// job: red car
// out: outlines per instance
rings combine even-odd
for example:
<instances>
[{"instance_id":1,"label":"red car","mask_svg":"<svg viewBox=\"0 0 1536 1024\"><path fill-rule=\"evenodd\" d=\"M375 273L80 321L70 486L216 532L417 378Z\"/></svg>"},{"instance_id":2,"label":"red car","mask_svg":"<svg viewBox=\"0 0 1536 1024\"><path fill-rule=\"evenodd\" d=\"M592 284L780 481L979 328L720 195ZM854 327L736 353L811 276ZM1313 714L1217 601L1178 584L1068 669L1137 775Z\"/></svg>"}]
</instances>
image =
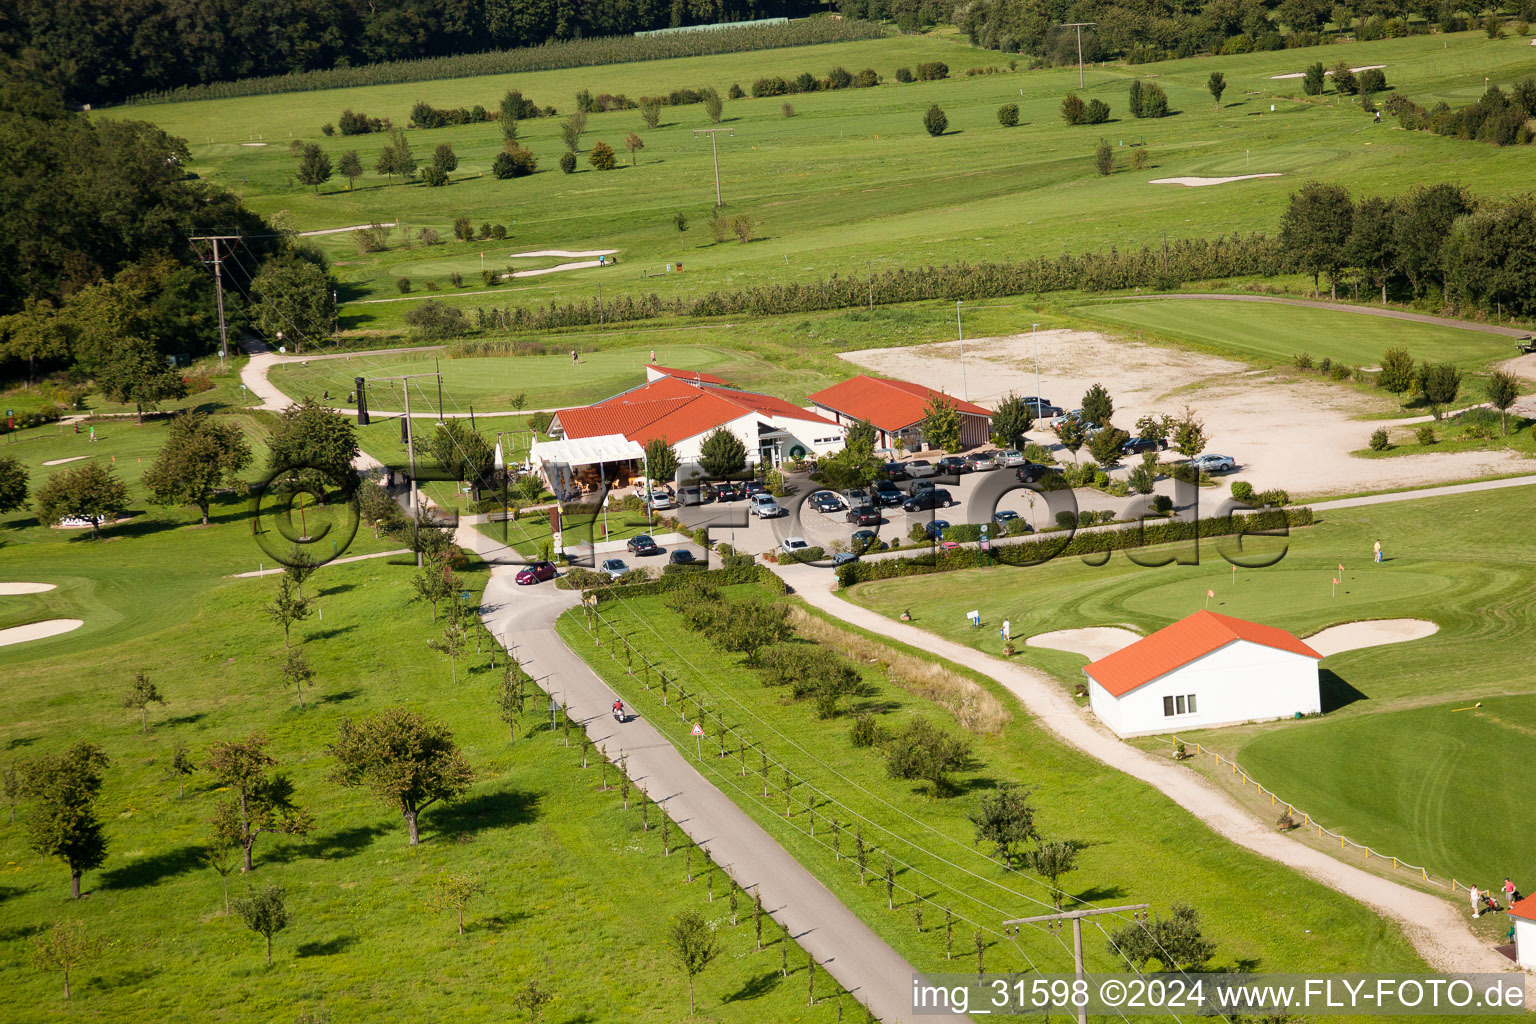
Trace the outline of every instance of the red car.
<instances>
[{"instance_id":1,"label":"red car","mask_svg":"<svg viewBox=\"0 0 1536 1024\"><path fill-rule=\"evenodd\" d=\"M515 581L518 585L530 585L556 578L558 574L557 570L553 563L548 561L540 561L525 567L516 574Z\"/></svg>"}]
</instances>

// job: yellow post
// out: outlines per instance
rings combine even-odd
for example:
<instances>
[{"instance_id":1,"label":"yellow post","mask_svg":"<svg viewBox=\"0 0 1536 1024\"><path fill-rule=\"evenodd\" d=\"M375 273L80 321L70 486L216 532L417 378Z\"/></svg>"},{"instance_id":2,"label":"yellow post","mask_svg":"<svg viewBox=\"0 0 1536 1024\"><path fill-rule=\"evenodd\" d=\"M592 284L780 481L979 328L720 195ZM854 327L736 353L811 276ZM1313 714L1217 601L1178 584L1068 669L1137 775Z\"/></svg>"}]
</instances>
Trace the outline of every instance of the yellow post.
<instances>
[{"instance_id":1,"label":"yellow post","mask_svg":"<svg viewBox=\"0 0 1536 1024\"><path fill-rule=\"evenodd\" d=\"M1321 838L1323 831L1320 825L1318 825L1318 837Z\"/></svg>"},{"instance_id":2,"label":"yellow post","mask_svg":"<svg viewBox=\"0 0 1536 1024\"><path fill-rule=\"evenodd\" d=\"M1394 871L1398 869L1398 860L1394 855L1393 860L1393 865Z\"/></svg>"}]
</instances>

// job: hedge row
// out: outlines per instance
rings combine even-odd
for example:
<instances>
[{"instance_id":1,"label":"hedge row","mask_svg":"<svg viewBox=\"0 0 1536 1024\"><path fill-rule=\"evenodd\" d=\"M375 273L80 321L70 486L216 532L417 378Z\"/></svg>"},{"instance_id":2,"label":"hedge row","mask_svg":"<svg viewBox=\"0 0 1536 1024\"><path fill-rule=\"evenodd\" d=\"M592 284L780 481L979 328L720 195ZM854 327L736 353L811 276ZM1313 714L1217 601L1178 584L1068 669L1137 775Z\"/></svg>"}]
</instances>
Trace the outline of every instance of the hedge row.
<instances>
[{"instance_id":1,"label":"hedge row","mask_svg":"<svg viewBox=\"0 0 1536 1024\"><path fill-rule=\"evenodd\" d=\"M677 316L779 315L865 306L871 302L889 304L929 300L970 300L1065 290L1106 291L1140 287L1168 288L1182 282L1256 275L1273 276L1292 270L1292 262L1277 240L1257 235L1171 241L1166 249L1147 247L1045 257L1014 263L968 263L886 271L873 278L837 275L807 284L789 283L711 292L694 299L628 295L537 307L476 308L476 322L481 330L539 330Z\"/></svg>"},{"instance_id":2,"label":"hedge row","mask_svg":"<svg viewBox=\"0 0 1536 1024\"><path fill-rule=\"evenodd\" d=\"M1048 534L1028 542L993 546L988 554L988 561L1022 567L1052 558L1104 552L1236 534L1241 531L1252 533L1310 525L1313 521L1312 510L1306 506L1294 509L1268 510L1245 515L1204 518L1195 523L1172 521L1138 529L1117 529L1073 534L1070 539ZM979 548L963 548L941 553L931 553L914 557L852 562L836 568L839 584L845 587L867 581L974 568L982 564Z\"/></svg>"},{"instance_id":3,"label":"hedge row","mask_svg":"<svg viewBox=\"0 0 1536 1024\"><path fill-rule=\"evenodd\" d=\"M879 25L847 18L835 20L821 18L792 21L786 24L745 26L706 31L644 36L612 36L554 42L539 46L393 62L210 83L138 95L126 101L131 105L175 102L424 81L655 60L874 39L886 34Z\"/></svg>"},{"instance_id":4,"label":"hedge row","mask_svg":"<svg viewBox=\"0 0 1536 1024\"><path fill-rule=\"evenodd\" d=\"M583 599L595 599L598 604L621 597L625 599L654 595L667 592L683 586L757 584L781 595L788 592L784 582L765 566L753 563L729 567L684 573L665 573L660 577L645 583L593 588L583 591Z\"/></svg>"}]
</instances>

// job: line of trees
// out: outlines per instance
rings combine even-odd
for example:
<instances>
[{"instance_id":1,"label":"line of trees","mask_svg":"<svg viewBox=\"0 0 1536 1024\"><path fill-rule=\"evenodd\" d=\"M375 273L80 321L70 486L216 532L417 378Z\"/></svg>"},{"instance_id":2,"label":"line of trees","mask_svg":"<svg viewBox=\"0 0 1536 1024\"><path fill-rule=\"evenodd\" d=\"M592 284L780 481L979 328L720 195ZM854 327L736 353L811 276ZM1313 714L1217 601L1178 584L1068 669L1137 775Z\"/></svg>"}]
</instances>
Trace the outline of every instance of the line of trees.
<instances>
[{"instance_id":1,"label":"line of trees","mask_svg":"<svg viewBox=\"0 0 1536 1024\"><path fill-rule=\"evenodd\" d=\"M1531 127L1531 121L1536 118L1536 78L1526 77L1515 82L1507 94L1496 85L1491 85L1475 103L1454 109L1442 100L1428 110L1400 94L1395 94L1384 103L1384 109L1397 117L1405 129L1422 130L1465 140L1476 140L1499 146L1531 143L1536 136Z\"/></svg>"},{"instance_id":2,"label":"line of trees","mask_svg":"<svg viewBox=\"0 0 1536 1024\"><path fill-rule=\"evenodd\" d=\"M1391 294L1461 311L1499 315L1536 313L1536 200L1522 195L1503 201L1478 200L1463 188L1451 183L1423 186L1397 197L1365 197L1355 202L1342 186L1309 181L1293 197L1282 217L1281 240L1298 269L1313 276L1315 293L1326 276L1335 297L1341 282L1378 290L1384 304Z\"/></svg>"}]
</instances>

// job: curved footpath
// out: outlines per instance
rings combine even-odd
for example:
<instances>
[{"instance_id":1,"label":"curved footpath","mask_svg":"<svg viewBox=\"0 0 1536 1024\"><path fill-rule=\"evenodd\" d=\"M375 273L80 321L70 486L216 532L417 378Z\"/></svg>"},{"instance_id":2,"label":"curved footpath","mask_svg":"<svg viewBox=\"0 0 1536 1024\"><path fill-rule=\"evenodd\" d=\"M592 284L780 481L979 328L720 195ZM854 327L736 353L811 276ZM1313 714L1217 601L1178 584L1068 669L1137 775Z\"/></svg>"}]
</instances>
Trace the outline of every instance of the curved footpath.
<instances>
[{"instance_id":1,"label":"curved footpath","mask_svg":"<svg viewBox=\"0 0 1536 1024\"><path fill-rule=\"evenodd\" d=\"M1153 786L1229 841L1293 868L1354 899L1399 924L1419 954L1437 971L1494 973L1513 970L1512 963L1471 935L1457 912L1444 899L1359 869L1271 829L1202 777L1166 759L1157 758L1123 742L1091 722L1055 679L1019 664L1007 662L848 602L834 595L832 573L806 565L775 566L780 576L809 604L847 622L938 655L991 677L1017 696L1029 714L1062 741L1113 768ZM1536 977L1527 976L1527 1004L1536 993Z\"/></svg>"},{"instance_id":2,"label":"curved footpath","mask_svg":"<svg viewBox=\"0 0 1536 1024\"><path fill-rule=\"evenodd\" d=\"M1279 296L1227 293L1154 293L1150 294L1113 296L1102 299L1107 302L1154 300L1227 300L1245 302L1265 302L1352 313L1497 334L1515 338L1526 338L1533 333L1528 330L1405 311L1386 307L1376 307L1319 299L1302 299Z\"/></svg>"},{"instance_id":3,"label":"curved footpath","mask_svg":"<svg viewBox=\"0 0 1536 1024\"><path fill-rule=\"evenodd\" d=\"M497 567L486 588L481 612L487 627L510 647L540 686L563 701L594 743L607 746L611 759L625 753L633 783L664 808L677 825L744 889L759 894L773 918L847 990L884 1022L917 1022L910 1009L913 967L884 942L725 794L708 781L671 742L641 717L616 725L609 712L614 695L610 687L562 642L555 629L556 618L579 602L579 593L545 586L517 587L510 567Z\"/></svg>"}]
</instances>

